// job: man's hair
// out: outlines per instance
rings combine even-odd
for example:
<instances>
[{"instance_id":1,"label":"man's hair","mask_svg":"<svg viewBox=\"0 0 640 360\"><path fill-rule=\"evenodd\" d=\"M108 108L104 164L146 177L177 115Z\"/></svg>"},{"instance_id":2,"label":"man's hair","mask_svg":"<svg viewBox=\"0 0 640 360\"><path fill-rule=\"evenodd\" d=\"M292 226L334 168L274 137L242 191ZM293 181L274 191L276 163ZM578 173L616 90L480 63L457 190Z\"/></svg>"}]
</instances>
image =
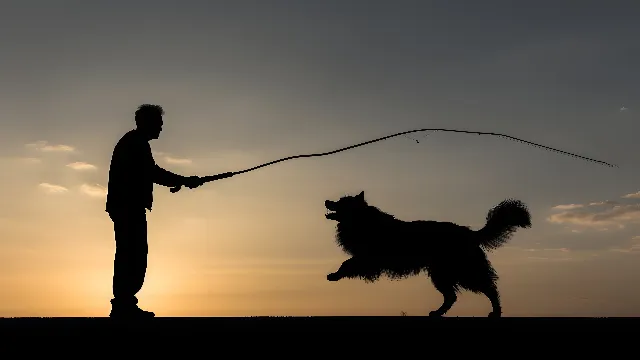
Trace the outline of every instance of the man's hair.
<instances>
[{"instance_id":1,"label":"man's hair","mask_svg":"<svg viewBox=\"0 0 640 360\"><path fill-rule=\"evenodd\" d=\"M148 104L144 104L139 106L135 113L135 121L137 125L145 125L143 124L149 120L147 119L153 118L164 115L164 109L159 105Z\"/></svg>"}]
</instances>

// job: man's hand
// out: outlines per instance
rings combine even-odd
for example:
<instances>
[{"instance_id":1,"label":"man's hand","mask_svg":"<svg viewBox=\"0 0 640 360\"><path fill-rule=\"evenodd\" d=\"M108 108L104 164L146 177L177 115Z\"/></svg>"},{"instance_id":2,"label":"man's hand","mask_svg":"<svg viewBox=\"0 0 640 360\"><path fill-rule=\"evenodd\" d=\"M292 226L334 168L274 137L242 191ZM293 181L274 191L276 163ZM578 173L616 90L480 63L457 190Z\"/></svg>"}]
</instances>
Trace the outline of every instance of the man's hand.
<instances>
[{"instance_id":1,"label":"man's hand","mask_svg":"<svg viewBox=\"0 0 640 360\"><path fill-rule=\"evenodd\" d=\"M186 178L184 183L183 185L191 189L193 189L203 185L204 182L202 178L198 176L191 176Z\"/></svg>"},{"instance_id":2,"label":"man's hand","mask_svg":"<svg viewBox=\"0 0 640 360\"><path fill-rule=\"evenodd\" d=\"M169 190L173 193L180 191L181 187L185 186L191 189L193 189L202 185L207 182L218 180L234 176L237 173L231 172L222 173L217 175L201 177L197 176L183 177L182 185L174 186Z\"/></svg>"}]
</instances>

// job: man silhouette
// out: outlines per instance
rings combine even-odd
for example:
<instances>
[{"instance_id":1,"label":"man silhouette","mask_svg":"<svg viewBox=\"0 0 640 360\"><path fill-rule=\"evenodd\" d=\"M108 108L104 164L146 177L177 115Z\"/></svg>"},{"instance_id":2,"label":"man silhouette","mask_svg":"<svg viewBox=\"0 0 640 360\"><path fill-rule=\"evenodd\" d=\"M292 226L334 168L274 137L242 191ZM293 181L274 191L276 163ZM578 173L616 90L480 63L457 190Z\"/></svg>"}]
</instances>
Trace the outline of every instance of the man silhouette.
<instances>
[{"instance_id":1,"label":"man silhouette","mask_svg":"<svg viewBox=\"0 0 640 360\"><path fill-rule=\"evenodd\" d=\"M158 138L162 130L164 110L160 105L142 104L135 113L136 128L126 133L118 142L114 149L110 165L106 209L114 225L116 248L114 263L112 309L109 317L154 317L155 313L140 309L137 305L138 301L136 295L142 287L146 273L148 252L146 211L152 209L154 183L168 187L185 186L193 189L203 184L202 178L195 176L187 177L175 174L162 168L156 164L153 158L149 141Z\"/></svg>"}]
</instances>

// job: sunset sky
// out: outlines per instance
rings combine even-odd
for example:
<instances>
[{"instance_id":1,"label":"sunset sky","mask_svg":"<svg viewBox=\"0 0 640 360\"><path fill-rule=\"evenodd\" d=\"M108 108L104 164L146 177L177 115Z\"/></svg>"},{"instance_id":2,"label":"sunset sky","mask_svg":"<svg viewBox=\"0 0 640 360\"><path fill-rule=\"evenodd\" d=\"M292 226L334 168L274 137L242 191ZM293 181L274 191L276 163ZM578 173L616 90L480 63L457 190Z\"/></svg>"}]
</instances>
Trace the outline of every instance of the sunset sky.
<instances>
[{"instance_id":1,"label":"sunset sky","mask_svg":"<svg viewBox=\"0 0 640 360\"><path fill-rule=\"evenodd\" d=\"M160 104L166 109L164 133L151 144L157 164L183 175L205 175L241 170L286 156L326 151L397 132L418 128L439 127L504 133L619 165L611 168L497 137L442 133L395 138L327 157L289 161L174 194L156 185L154 209L148 216L150 253L146 283L139 295L141 307L162 316L341 315L426 315L443 301L426 276L367 284L359 280L326 281L347 257L334 243L335 223L324 218L324 200L364 191L368 202L404 220L428 219L454 222L480 229L490 208L506 198L519 198L531 208L533 228L518 231L508 246L489 255L499 274L504 316L639 316L640 312L640 131L640 42L640 3L629 1L539 1L241 1L153 1L5 0L0 11L0 202L0 316L108 316L114 247L112 223L103 209L112 147L134 124L134 110L142 103ZM491 310L487 298L463 292L449 316L486 316Z\"/></svg>"}]
</instances>

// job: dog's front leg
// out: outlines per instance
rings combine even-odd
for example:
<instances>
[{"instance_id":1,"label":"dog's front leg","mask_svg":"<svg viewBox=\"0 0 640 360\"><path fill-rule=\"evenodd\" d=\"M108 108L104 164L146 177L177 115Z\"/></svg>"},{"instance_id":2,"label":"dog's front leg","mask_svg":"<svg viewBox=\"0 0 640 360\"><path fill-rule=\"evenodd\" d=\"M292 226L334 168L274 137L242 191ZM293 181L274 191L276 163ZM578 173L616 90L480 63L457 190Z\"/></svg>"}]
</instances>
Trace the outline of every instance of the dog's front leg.
<instances>
[{"instance_id":1,"label":"dog's front leg","mask_svg":"<svg viewBox=\"0 0 640 360\"><path fill-rule=\"evenodd\" d=\"M327 275L327 281L338 281L343 278L348 277L352 274L355 269L355 267L357 260L352 257L343 262L338 270L335 272Z\"/></svg>"}]
</instances>

